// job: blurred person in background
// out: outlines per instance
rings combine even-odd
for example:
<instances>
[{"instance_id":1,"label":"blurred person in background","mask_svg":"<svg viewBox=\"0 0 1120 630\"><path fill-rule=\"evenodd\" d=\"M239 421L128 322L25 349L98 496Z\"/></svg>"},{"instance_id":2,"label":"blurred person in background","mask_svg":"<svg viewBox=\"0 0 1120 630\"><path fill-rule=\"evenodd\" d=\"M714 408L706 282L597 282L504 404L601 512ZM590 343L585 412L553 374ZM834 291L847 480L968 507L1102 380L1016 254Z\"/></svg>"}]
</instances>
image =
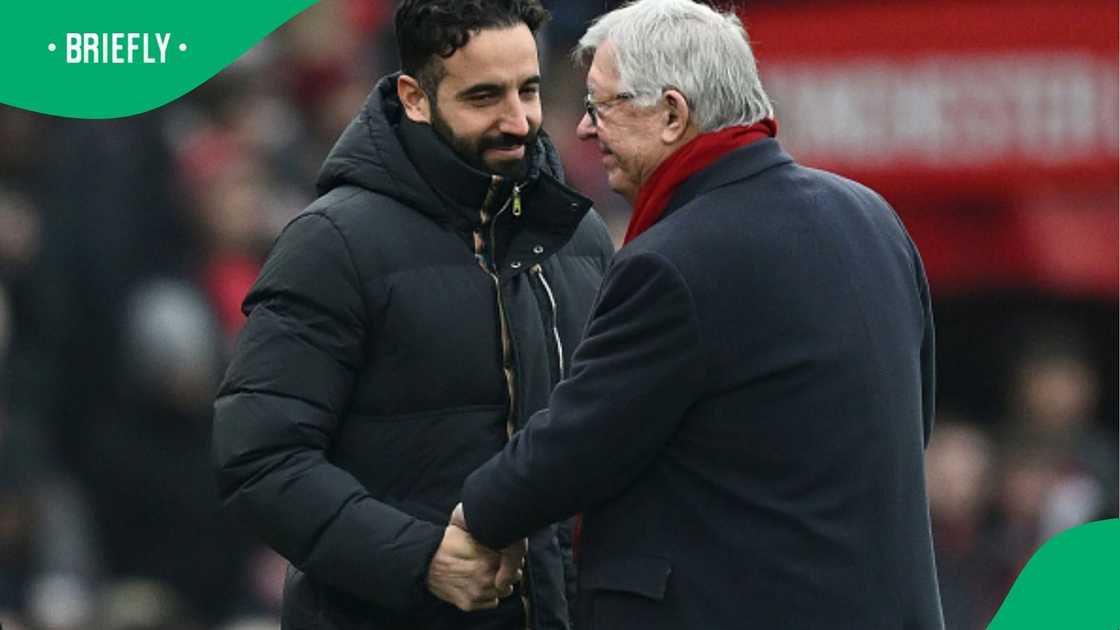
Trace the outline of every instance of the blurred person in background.
<instances>
[{"instance_id":1,"label":"blurred person in background","mask_svg":"<svg viewBox=\"0 0 1120 630\"><path fill-rule=\"evenodd\" d=\"M994 611L993 605L1001 600L993 570L993 561L996 557L990 525L991 500L997 475L995 454L989 437L982 429L953 415L940 413L937 420L938 430L929 447L926 458L926 474L937 562L937 568L946 626L955 630L980 630L986 626Z\"/></svg>"},{"instance_id":2,"label":"blurred person in background","mask_svg":"<svg viewBox=\"0 0 1120 630\"><path fill-rule=\"evenodd\" d=\"M91 555L101 572L85 578L87 602L81 607L72 605L75 581L29 582L26 610L34 625L59 626L68 615L78 618L97 608L96 594L101 581L132 570L127 558L145 557L153 562L160 555L145 543L160 535L147 529L161 519L127 518L130 511L162 501L173 503L183 490L174 485L151 485L160 473L137 466L152 455L122 420L136 411L129 371L122 369L129 297L138 283L150 277L182 273L193 241L182 220L171 155L159 118L149 116L107 121L53 120L51 124L29 125L34 133L14 135L27 152L20 188L25 191L38 227L24 233L38 236L31 250L37 254L14 281L17 330L13 404L38 433L45 461L78 484L72 493L85 511L69 509L59 514L85 515L85 538L96 553ZM82 542L83 536L51 534L50 547L60 552ZM163 432L167 418L146 416L141 424L147 434ZM187 444L174 443L175 452L195 452L204 465L205 441L201 452ZM25 437L14 447L22 453L34 453L35 442ZM33 474L37 488L59 476L42 471ZM142 498L129 491L147 484L152 495ZM109 479L119 473L127 482L116 488ZM171 548L192 546L189 540L175 540Z\"/></svg>"},{"instance_id":3,"label":"blurred person in background","mask_svg":"<svg viewBox=\"0 0 1120 630\"><path fill-rule=\"evenodd\" d=\"M49 165L39 195L44 234L40 296L57 294L37 324L49 341L49 381L36 387L62 457L81 477L96 473L103 460L87 445L102 429L98 421L116 401L120 383L115 363L122 345L126 303L136 284L156 276L182 273L194 241L184 222L177 181L166 175L173 170L172 155L158 119L149 116L105 121L62 120L50 127L44 163Z\"/></svg>"},{"instance_id":4,"label":"blurred person in background","mask_svg":"<svg viewBox=\"0 0 1120 630\"><path fill-rule=\"evenodd\" d=\"M38 420L9 405L8 352L12 335L12 314L4 285L0 282L0 622L13 621L18 613L25 613L27 621L44 630L78 630L92 619L95 587L100 569L92 520L82 488L60 463Z\"/></svg>"},{"instance_id":5,"label":"blurred person in background","mask_svg":"<svg viewBox=\"0 0 1120 630\"><path fill-rule=\"evenodd\" d=\"M102 566L89 500L82 485L61 458L38 397L49 365L39 353L47 331L39 326L38 319L46 314L41 291L44 240L42 215L28 175L35 170L34 150L28 150L20 163L5 150L16 152L33 138L38 126L24 114L9 110L0 113L0 130L8 139L0 155L0 239L0 612L0 620L14 626L18 614L34 627L49 630L67 630L85 627L93 614L95 588ZM25 176L8 179L11 174Z\"/></svg>"},{"instance_id":6,"label":"blurred person in background","mask_svg":"<svg viewBox=\"0 0 1120 630\"><path fill-rule=\"evenodd\" d=\"M259 608L249 595L249 539L222 515L209 464L211 404L220 368L221 338L218 323L202 292L184 279L160 278L137 285L125 305L119 399L107 416L98 419L101 429L86 446L102 459L98 470L87 478L100 510L101 529L112 574L119 578L151 580L173 594L183 610L203 622L214 624L245 607Z\"/></svg>"},{"instance_id":7,"label":"blurred person in background","mask_svg":"<svg viewBox=\"0 0 1120 630\"><path fill-rule=\"evenodd\" d=\"M271 201L278 201L268 192L275 189L274 180L259 157L233 148L206 158L193 157L208 164L208 168L192 168L189 172L195 203L191 205L193 219L200 242L194 275L212 307L222 334L223 357L228 354L245 320L239 306L260 269L261 260L277 230L272 228L269 215L265 210ZM290 220L292 212L284 220Z\"/></svg>"},{"instance_id":8,"label":"blurred person in background","mask_svg":"<svg viewBox=\"0 0 1120 630\"><path fill-rule=\"evenodd\" d=\"M991 563L997 582L992 614L1029 559L1042 544L1063 531L1093 520L1117 517L1117 445L1115 439L1101 431L1098 417L1100 378L1084 334L1072 321L1030 320L1011 334L1017 351L1012 353L1007 410L999 438L1000 466L991 544L995 552Z\"/></svg>"},{"instance_id":9,"label":"blurred person in background","mask_svg":"<svg viewBox=\"0 0 1120 630\"><path fill-rule=\"evenodd\" d=\"M571 557L559 527L548 524L529 534L528 549L515 542L501 554L479 546L447 520L466 475L493 454L544 404L552 387L563 378L612 251L609 235L586 198L565 186L558 156L541 127L541 80L535 34L548 15L536 0L406 0L397 10L395 25L403 71L381 79L324 164L316 186L321 197L284 229L244 305L248 318L214 407L214 451L222 496L235 514L290 561L282 615L285 628L468 628L566 630ZM516 587L522 556L527 552L522 583Z\"/></svg>"},{"instance_id":10,"label":"blurred person in background","mask_svg":"<svg viewBox=\"0 0 1120 630\"><path fill-rule=\"evenodd\" d=\"M47 387L49 379L42 376L50 367L42 354L42 348L48 344L49 331L39 323L46 315L46 305L52 301L43 298L42 252L45 238L41 208L30 191L14 188L15 183L0 176L0 290L4 295L3 322L0 326L5 336L4 361L0 361L2 390L0 397L8 408L33 409L38 401L39 387ZM8 112L0 111L0 129L4 125ZM0 153L0 169L6 166Z\"/></svg>"},{"instance_id":11,"label":"blurred person in background","mask_svg":"<svg viewBox=\"0 0 1120 630\"><path fill-rule=\"evenodd\" d=\"M1039 536L1043 540L1083 522L1116 515L1117 475L1117 443L1099 429L1100 377L1083 332L1069 322L1030 322L1020 334L1019 349L1012 368L1010 414L1005 423L1006 442L1047 450L1056 467L1053 490L1048 493L1042 508Z\"/></svg>"},{"instance_id":12,"label":"blurred person in background","mask_svg":"<svg viewBox=\"0 0 1120 630\"><path fill-rule=\"evenodd\" d=\"M996 482L996 500L993 509L988 558L995 596L990 603L987 618L991 619L1026 563L1044 541L1040 528L1047 498L1054 491L1059 469L1055 450L1044 444L1004 439L1000 445L999 467Z\"/></svg>"},{"instance_id":13,"label":"blurred person in background","mask_svg":"<svg viewBox=\"0 0 1120 630\"><path fill-rule=\"evenodd\" d=\"M778 130L741 19L688 0L639 0L599 18L581 40L576 57L590 64L580 138L598 146L609 183L635 207L623 247L612 262L568 379L560 383L544 409L498 454L468 478L452 520L490 548L498 548L548 522L582 511L577 627L650 630L688 628L943 628L922 465L933 422L934 333L929 291L919 254L892 208L876 193L852 181L796 164L773 137Z\"/></svg>"}]
</instances>

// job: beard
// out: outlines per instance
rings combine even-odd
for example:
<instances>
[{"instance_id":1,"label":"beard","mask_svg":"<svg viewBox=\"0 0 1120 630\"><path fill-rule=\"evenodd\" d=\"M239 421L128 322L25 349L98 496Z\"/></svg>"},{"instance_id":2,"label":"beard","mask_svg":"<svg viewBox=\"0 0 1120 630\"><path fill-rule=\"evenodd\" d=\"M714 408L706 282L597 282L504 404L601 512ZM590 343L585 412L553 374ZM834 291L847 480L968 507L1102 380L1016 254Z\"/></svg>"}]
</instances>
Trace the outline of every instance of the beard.
<instances>
[{"instance_id":1,"label":"beard","mask_svg":"<svg viewBox=\"0 0 1120 630\"><path fill-rule=\"evenodd\" d=\"M431 115L431 125L436 134L462 159L469 165L481 171L515 179L523 179L528 173L530 155L538 136L538 129L533 129L525 136L501 133L494 134L474 139L457 136L442 116L438 108L433 104ZM519 146L525 146L525 155L520 159L487 161L484 156L487 150L498 148L515 148Z\"/></svg>"}]
</instances>

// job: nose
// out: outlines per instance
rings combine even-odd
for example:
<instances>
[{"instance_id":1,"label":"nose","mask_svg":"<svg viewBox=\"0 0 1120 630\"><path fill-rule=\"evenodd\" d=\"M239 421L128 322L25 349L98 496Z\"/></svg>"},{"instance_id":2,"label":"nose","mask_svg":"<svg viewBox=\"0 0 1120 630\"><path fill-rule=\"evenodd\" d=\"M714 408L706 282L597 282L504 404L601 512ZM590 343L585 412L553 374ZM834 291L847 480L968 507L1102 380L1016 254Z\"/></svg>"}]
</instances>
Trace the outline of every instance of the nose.
<instances>
[{"instance_id":1,"label":"nose","mask_svg":"<svg viewBox=\"0 0 1120 630\"><path fill-rule=\"evenodd\" d=\"M514 98L510 99L499 125L499 131L506 134L518 136L527 136L530 131L530 125L526 108L519 98L515 94Z\"/></svg>"},{"instance_id":2,"label":"nose","mask_svg":"<svg viewBox=\"0 0 1120 630\"><path fill-rule=\"evenodd\" d=\"M581 118L577 126L576 133L579 140L584 141L594 139L597 137L597 127L591 123L590 116L585 112Z\"/></svg>"}]
</instances>

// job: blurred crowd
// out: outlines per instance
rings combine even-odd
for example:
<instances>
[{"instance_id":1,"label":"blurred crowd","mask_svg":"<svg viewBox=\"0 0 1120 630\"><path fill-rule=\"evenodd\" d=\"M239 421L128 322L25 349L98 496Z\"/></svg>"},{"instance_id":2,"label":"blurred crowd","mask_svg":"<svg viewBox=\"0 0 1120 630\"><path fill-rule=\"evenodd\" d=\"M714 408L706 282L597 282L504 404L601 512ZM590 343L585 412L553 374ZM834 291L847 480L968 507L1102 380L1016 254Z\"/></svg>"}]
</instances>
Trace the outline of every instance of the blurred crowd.
<instances>
[{"instance_id":1,"label":"blurred crowd","mask_svg":"<svg viewBox=\"0 0 1120 630\"><path fill-rule=\"evenodd\" d=\"M227 69L180 100L148 114L110 121L63 120L0 106L0 621L6 630L166 630L275 628L285 562L221 513L208 457L212 396L243 318L239 305L279 229L314 197L313 183L320 162L378 77L396 68L390 0L326 0L283 27ZM1027 325L999 357L1002 399L981 409L943 395L926 467L943 597L949 628L983 628L1025 562L1043 541L1079 523L1117 515L1117 412L1095 330L1059 310L1058 316ZM575 142L574 129L582 113L583 77L570 67L566 53L603 3L545 2L555 15L542 40L546 124L564 158L571 183L592 198L617 238L624 232L629 210L606 188L594 147ZM952 369L958 358L941 352L941 370Z\"/></svg>"},{"instance_id":2,"label":"blurred crowd","mask_svg":"<svg viewBox=\"0 0 1120 630\"><path fill-rule=\"evenodd\" d=\"M927 483L943 605L948 628L983 628L995 613L1022 568L1041 543L1080 523L1117 516L1117 446L1115 412L1108 431L1100 416L1100 388L1105 385L1093 365L1088 339L1072 325L1049 323L1031 326L1020 335L1021 346L1008 356L1007 393L1001 417L982 424L942 400L934 435L926 455Z\"/></svg>"}]
</instances>

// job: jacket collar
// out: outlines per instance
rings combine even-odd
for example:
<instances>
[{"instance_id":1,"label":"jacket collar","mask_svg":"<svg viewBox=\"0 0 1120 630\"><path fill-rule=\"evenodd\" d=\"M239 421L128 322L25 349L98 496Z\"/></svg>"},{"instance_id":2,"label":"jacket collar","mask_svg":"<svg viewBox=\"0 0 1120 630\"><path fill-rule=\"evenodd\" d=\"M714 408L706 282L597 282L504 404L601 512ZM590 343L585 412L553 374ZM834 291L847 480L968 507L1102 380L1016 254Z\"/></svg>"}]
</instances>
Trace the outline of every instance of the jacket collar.
<instances>
[{"instance_id":1,"label":"jacket collar","mask_svg":"<svg viewBox=\"0 0 1120 630\"><path fill-rule=\"evenodd\" d=\"M792 158L782 149L777 139L768 138L732 151L718 160L707 168L700 171L681 184L672 196L663 214L662 219L688 203L698 196L715 189L735 182L751 178L771 168L793 162Z\"/></svg>"},{"instance_id":2,"label":"jacket collar","mask_svg":"<svg viewBox=\"0 0 1120 630\"><path fill-rule=\"evenodd\" d=\"M529 167L525 178L515 182L512 178L500 177L481 171L466 163L443 141L429 124L415 123L403 115L397 127L397 135L412 165L444 202L443 211L457 215L455 220L473 228L481 223L483 206L492 217L505 205L511 202L515 184L521 199L522 216L518 218L527 224L541 227L551 232L573 231L593 202L565 185L551 173L560 170L558 159L553 166L548 163L548 155L556 154L547 135L542 129L536 142L528 151Z\"/></svg>"},{"instance_id":3,"label":"jacket collar","mask_svg":"<svg viewBox=\"0 0 1120 630\"><path fill-rule=\"evenodd\" d=\"M479 228L482 221L481 212L493 181L492 176L466 165L427 125L408 122L396 93L397 73L380 79L362 109L342 135L324 163L317 184L320 196L341 185L357 186L391 197L438 222L452 227L470 241L470 232ZM553 253L568 241L593 203L563 183L563 170L558 154L543 129L530 153L532 164L523 188L519 187L522 212L515 218L510 210L501 215L495 234L500 267L507 269L511 261L520 263L516 269L525 269ZM487 204L492 217L510 198L514 182L502 181Z\"/></svg>"},{"instance_id":4,"label":"jacket collar","mask_svg":"<svg viewBox=\"0 0 1120 630\"><path fill-rule=\"evenodd\" d=\"M513 182L507 178L496 179L490 174L479 170L466 163L440 138L431 125L412 121L403 115L396 129L398 138L413 167L441 198L447 211L462 214L467 223L478 223L480 215L480 210L489 195L493 199L506 199L512 191ZM500 187L491 196L491 186L496 183ZM491 208L491 214L498 208Z\"/></svg>"}]
</instances>

